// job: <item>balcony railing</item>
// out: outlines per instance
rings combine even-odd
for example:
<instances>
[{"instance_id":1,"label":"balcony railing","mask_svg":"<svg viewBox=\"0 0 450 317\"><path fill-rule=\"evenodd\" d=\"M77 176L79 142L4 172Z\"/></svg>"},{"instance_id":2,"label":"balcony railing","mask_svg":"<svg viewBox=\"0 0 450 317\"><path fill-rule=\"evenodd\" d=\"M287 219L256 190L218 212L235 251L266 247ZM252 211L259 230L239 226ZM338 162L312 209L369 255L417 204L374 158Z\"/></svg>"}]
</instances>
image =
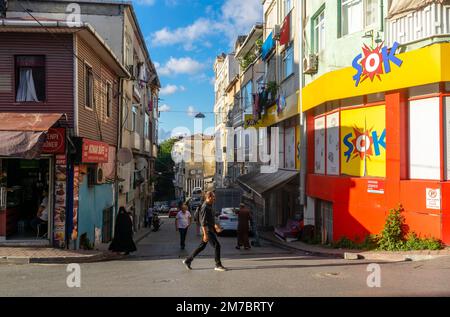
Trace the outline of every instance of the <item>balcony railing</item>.
<instances>
[{"instance_id":1,"label":"balcony railing","mask_svg":"<svg viewBox=\"0 0 450 317\"><path fill-rule=\"evenodd\" d=\"M407 14L407 15L392 19L387 21L386 39L389 46L392 46L395 41L403 45L410 44L429 38L443 36L450 36L450 5L444 5L436 3L433 3L419 10Z\"/></svg>"}]
</instances>

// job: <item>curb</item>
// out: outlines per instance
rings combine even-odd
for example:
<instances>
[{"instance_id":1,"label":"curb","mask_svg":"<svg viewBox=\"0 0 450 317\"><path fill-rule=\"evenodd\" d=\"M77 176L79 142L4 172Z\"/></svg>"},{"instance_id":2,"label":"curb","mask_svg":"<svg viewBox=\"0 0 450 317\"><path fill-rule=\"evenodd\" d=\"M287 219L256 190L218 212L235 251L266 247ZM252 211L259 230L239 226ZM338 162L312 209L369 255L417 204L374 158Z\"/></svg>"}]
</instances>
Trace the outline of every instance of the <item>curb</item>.
<instances>
[{"instance_id":1,"label":"curb","mask_svg":"<svg viewBox=\"0 0 450 317\"><path fill-rule=\"evenodd\" d=\"M47 257L40 258L32 257L21 257L15 256L7 257L0 257L0 264L14 264L18 265L33 264L65 264L76 263L80 264L85 263L90 263L111 261L124 259L127 256L112 254L107 251L98 254L92 255L80 256ZM135 240L136 245L137 244L144 239L150 235L151 231L148 231Z\"/></svg>"},{"instance_id":2,"label":"curb","mask_svg":"<svg viewBox=\"0 0 450 317\"><path fill-rule=\"evenodd\" d=\"M260 236L260 239L266 241L275 246L279 247L283 249L304 252L310 255L332 258L339 258L351 261L352 260L372 260L376 261L397 262L418 261L431 260L440 258L445 257L450 257L450 255L440 254L433 255L431 254L396 254L376 253L368 251L367 253L363 252L351 252L343 251L339 253L335 253L319 251L315 251L309 250L305 248L289 246L275 240L274 240Z\"/></svg>"}]
</instances>

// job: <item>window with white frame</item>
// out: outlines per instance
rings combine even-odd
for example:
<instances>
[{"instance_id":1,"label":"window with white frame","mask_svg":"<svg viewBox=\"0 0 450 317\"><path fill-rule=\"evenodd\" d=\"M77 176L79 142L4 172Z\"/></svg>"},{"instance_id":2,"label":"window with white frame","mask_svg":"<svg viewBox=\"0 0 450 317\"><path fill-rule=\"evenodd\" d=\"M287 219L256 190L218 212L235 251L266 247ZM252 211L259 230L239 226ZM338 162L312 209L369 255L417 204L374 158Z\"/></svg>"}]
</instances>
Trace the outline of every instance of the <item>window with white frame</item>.
<instances>
[{"instance_id":1,"label":"window with white frame","mask_svg":"<svg viewBox=\"0 0 450 317\"><path fill-rule=\"evenodd\" d=\"M445 133L444 137L445 161L445 178L446 180L450 180L450 97L445 97L444 100L444 129Z\"/></svg>"},{"instance_id":2,"label":"window with white frame","mask_svg":"<svg viewBox=\"0 0 450 317\"><path fill-rule=\"evenodd\" d=\"M325 9L320 9L322 10L316 14L313 20L313 31L314 49L314 53L318 54L320 52L324 49L325 45Z\"/></svg>"},{"instance_id":3,"label":"window with white frame","mask_svg":"<svg viewBox=\"0 0 450 317\"><path fill-rule=\"evenodd\" d=\"M253 109L252 104L253 104L252 87L252 81L249 81L244 87L242 90L242 109L244 110L245 114L251 114L253 113Z\"/></svg>"},{"instance_id":4,"label":"window with white frame","mask_svg":"<svg viewBox=\"0 0 450 317\"><path fill-rule=\"evenodd\" d=\"M287 16L289 12L293 9L293 0L284 0L284 16Z\"/></svg>"},{"instance_id":5,"label":"window with white frame","mask_svg":"<svg viewBox=\"0 0 450 317\"><path fill-rule=\"evenodd\" d=\"M365 0L364 17L364 24L365 28L373 27L377 25L379 21L380 9L380 7L379 0Z\"/></svg>"},{"instance_id":6,"label":"window with white frame","mask_svg":"<svg viewBox=\"0 0 450 317\"><path fill-rule=\"evenodd\" d=\"M132 106L132 110L131 127L131 131L135 132L136 131L137 121L137 114L138 110L137 106Z\"/></svg>"},{"instance_id":7,"label":"window with white frame","mask_svg":"<svg viewBox=\"0 0 450 317\"><path fill-rule=\"evenodd\" d=\"M284 79L290 76L294 71L294 52L293 45L291 45L282 53L283 63L283 74L282 78Z\"/></svg>"},{"instance_id":8,"label":"window with white frame","mask_svg":"<svg viewBox=\"0 0 450 317\"><path fill-rule=\"evenodd\" d=\"M415 100L409 102L409 173L410 179L440 180L441 176L441 170L440 157L441 153L440 144L440 127L439 123L440 117L440 102L439 97L430 98Z\"/></svg>"},{"instance_id":9,"label":"window with white frame","mask_svg":"<svg viewBox=\"0 0 450 317\"><path fill-rule=\"evenodd\" d=\"M380 0L342 0L341 9L341 17L342 21L341 28L342 35L350 34L361 31L365 28L369 28L374 27L378 24L379 20L380 12Z\"/></svg>"},{"instance_id":10,"label":"window with white frame","mask_svg":"<svg viewBox=\"0 0 450 317\"><path fill-rule=\"evenodd\" d=\"M283 126L279 126L279 168L284 168L284 164L285 162L284 158L285 148L285 143L284 132L285 134L284 128Z\"/></svg>"},{"instance_id":11,"label":"window with white frame","mask_svg":"<svg viewBox=\"0 0 450 317\"><path fill-rule=\"evenodd\" d=\"M146 112L145 114L144 119L144 138L148 139L149 138L150 126L149 116Z\"/></svg>"},{"instance_id":12,"label":"window with white frame","mask_svg":"<svg viewBox=\"0 0 450 317\"><path fill-rule=\"evenodd\" d=\"M342 22L342 35L351 34L357 32L362 31L363 27L363 0L342 0L341 8Z\"/></svg>"}]
</instances>

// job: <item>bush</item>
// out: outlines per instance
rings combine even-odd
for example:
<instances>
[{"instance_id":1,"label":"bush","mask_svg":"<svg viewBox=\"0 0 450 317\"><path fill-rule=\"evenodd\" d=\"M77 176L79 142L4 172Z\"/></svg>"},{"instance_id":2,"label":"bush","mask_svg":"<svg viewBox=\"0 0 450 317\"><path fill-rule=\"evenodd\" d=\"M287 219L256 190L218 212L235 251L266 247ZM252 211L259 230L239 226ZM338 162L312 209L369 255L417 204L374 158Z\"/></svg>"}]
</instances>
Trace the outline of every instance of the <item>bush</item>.
<instances>
[{"instance_id":1,"label":"bush","mask_svg":"<svg viewBox=\"0 0 450 317\"><path fill-rule=\"evenodd\" d=\"M402 214L404 210L401 204L398 208L390 210L383 230L377 243L379 250L394 251L424 250L439 250L443 248L442 242L434 238L419 238L416 233L413 232L406 234L405 220Z\"/></svg>"}]
</instances>

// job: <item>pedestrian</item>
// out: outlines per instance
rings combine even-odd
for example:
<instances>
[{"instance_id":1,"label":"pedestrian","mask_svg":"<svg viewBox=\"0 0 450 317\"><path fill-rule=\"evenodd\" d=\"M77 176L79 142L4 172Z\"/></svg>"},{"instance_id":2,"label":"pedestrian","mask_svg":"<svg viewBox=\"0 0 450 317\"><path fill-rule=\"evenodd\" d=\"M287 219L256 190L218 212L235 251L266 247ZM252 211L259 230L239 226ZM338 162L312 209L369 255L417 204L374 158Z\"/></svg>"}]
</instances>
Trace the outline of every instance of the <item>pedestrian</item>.
<instances>
[{"instance_id":1,"label":"pedestrian","mask_svg":"<svg viewBox=\"0 0 450 317\"><path fill-rule=\"evenodd\" d=\"M152 206L150 206L147 211L146 220L146 222L149 228L151 229L153 216L153 210L154 210Z\"/></svg>"},{"instance_id":2,"label":"pedestrian","mask_svg":"<svg viewBox=\"0 0 450 317\"><path fill-rule=\"evenodd\" d=\"M114 252L122 252L126 255L137 250L136 246L133 240L133 226L131 216L126 210L125 207L120 207L119 212L117 216L116 221L113 240L108 249Z\"/></svg>"},{"instance_id":3,"label":"pedestrian","mask_svg":"<svg viewBox=\"0 0 450 317\"><path fill-rule=\"evenodd\" d=\"M180 234L180 246L181 250L185 250L185 242L188 229L192 223L192 218L191 214L188 210L188 208L186 204L182 204L181 209L178 213L175 220L175 225L176 229Z\"/></svg>"},{"instance_id":4,"label":"pedestrian","mask_svg":"<svg viewBox=\"0 0 450 317\"><path fill-rule=\"evenodd\" d=\"M202 232L202 240L199 246L193 252L190 256L183 260L183 264L187 267L187 269L191 270L191 265L195 257L205 249L207 244L210 243L215 249L215 271L226 271L227 269L223 266L221 262L220 251L221 247L216 235L216 233L220 233L222 230L215 222L215 214L212 207L215 200L215 195L212 191L208 191L205 197L205 201L201 207L198 214L199 220L201 226Z\"/></svg>"},{"instance_id":5,"label":"pedestrian","mask_svg":"<svg viewBox=\"0 0 450 317\"><path fill-rule=\"evenodd\" d=\"M248 250L252 247L250 247L249 236L249 223L251 220L251 214L249 209L247 208L245 204L241 203L240 206L239 210L236 212L238 216L238 221L237 236L238 236L236 249L240 249L242 245L246 249L244 250Z\"/></svg>"}]
</instances>

